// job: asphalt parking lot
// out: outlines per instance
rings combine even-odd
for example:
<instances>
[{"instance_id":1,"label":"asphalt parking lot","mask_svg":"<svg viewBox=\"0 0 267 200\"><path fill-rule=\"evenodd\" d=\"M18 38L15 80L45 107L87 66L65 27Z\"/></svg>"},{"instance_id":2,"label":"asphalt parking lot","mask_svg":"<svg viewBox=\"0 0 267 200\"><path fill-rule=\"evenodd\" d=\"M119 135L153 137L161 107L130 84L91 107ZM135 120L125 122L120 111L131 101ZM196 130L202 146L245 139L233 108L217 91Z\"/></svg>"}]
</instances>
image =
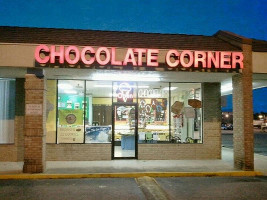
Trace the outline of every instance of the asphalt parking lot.
<instances>
[{"instance_id":1,"label":"asphalt parking lot","mask_svg":"<svg viewBox=\"0 0 267 200\"><path fill-rule=\"evenodd\" d=\"M178 178L150 178L145 181L142 186L139 185L137 180L133 178L102 178L80 179L63 179L27 180L0 180L0 199L3 200L38 200L45 200L49 199L58 200L100 200L105 199L112 200L129 199L133 200L152 199L169 199L174 200L185 199L225 199L229 200L250 199L256 200L261 199L267 199L267 177L182 177Z\"/></svg>"},{"instance_id":2,"label":"asphalt parking lot","mask_svg":"<svg viewBox=\"0 0 267 200\"><path fill-rule=\"evenodd\" d=\"M0 199L3 200L69 200L97 200L101 199L112 200L126 199L141 200L146 198L139 188L134 179L120 178L93 178L91 179L57 179L49 180L51 179L43 180L0 180Z\"/></svg>"},{"instance_id":3,"label":"asphalt parking lot","mask_svg":"<svg viewBox=\"0 0 267 200\"><path fill-rule=\"evenodd\" d=\"M160 185L167 193L172 200L187 199L219 199L236 200L251 199L255 200L262 199L267 199L267 177L212 177L197 177L193 178L185 177L183 178L157 178L156 180Z\"/></svg>"}]
</instances>

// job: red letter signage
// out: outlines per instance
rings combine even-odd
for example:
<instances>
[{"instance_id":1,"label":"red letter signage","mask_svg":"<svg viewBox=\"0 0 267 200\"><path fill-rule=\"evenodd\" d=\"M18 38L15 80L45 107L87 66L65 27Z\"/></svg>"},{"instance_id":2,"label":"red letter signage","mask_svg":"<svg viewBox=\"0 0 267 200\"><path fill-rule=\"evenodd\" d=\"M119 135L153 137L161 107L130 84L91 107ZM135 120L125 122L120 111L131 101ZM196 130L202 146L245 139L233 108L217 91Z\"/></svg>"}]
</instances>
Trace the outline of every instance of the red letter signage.
<instances>
[{"instance_id":1,"label":"red letter signage","mask_svg":"<svg viewBox=\"0 0 267 200\"><path fill-rule=\"evenodd\" d=\"M43 64L47 63L49 60L49 56L44 56L46 57L42 58L40 56L41 51L48 53L49 53L49 48L45 45L41 45L37 47L35 51L35 58L38 63Z\"/></svg>"},{"instance_id":2,"label":"red letter signage","mask_svg":"<svg viewBox=\"0 0 267 200\"><path fill-rule=\"evenodd\" d=\"M164 64L165 61L165 67L176 68L188 68L209 69L213 68L218 69L237 69L235 68L243 69L243 56L242 52L210 51L177 50L173 49L166 51L160 51L159 49L131 48L120 49L118 56L116 47L102 47L94 48L90 46L81 47L71 46L66 46L61 45L56 47L55 45L49 46L43 44L36 47L35 52L35 60L41 64L53 64L57 63L62 64L77 65L84 65L85 67L89 67L94 64L104 66L108 65L115 66L129 66L127 65L143 67L149 66L154 67L158 67L159 63Z\"/></svg>"}]
</instances>

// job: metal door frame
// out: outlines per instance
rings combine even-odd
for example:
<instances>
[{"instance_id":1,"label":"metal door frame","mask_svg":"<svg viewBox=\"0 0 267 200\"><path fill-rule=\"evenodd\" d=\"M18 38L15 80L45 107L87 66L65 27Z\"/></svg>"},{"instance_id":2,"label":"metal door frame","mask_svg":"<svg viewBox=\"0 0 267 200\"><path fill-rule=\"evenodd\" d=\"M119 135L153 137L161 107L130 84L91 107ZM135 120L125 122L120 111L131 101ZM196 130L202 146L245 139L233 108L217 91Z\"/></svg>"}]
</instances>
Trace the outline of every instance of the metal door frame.
<instances>
[{"instance_id":1,"label":"metal door frame","mask_svg":"<svg viewBox=\"0 0 267 200\"><path fill-rule=\"evenodd\" d=\"M117 159L138 159L138 108L137 103L115 103L115 101L112 105L112 135L111 156L112 160ZM116 157L114 156L115 140L114 141L115 133L115 106L134 106L135 108L135 157Z\"/></svg>"}]
</instances>

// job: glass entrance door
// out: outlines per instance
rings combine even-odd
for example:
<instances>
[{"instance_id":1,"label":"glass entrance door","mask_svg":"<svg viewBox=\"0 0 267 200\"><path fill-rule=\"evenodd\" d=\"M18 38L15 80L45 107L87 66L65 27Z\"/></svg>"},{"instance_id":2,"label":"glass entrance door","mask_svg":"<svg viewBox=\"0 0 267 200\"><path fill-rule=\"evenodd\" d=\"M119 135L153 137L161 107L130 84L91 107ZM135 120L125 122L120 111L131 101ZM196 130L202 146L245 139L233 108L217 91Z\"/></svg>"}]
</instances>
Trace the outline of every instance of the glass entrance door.
<instances>
[{"instance_id":1,"label":"glass entrance door","mask_svg":"<svg viewBox=\"0 0 267 200\"><path fill-rule=\"evenodd\" d=\"M135 103L114 103L113 106L113 113L112 111L113 116L112 137L113 138L112 147L112 157L113 159L120 158L133 158L133 159L137 158L137 124L138 126L137 119L137 104Z\"/></svg>"}]
</instances>

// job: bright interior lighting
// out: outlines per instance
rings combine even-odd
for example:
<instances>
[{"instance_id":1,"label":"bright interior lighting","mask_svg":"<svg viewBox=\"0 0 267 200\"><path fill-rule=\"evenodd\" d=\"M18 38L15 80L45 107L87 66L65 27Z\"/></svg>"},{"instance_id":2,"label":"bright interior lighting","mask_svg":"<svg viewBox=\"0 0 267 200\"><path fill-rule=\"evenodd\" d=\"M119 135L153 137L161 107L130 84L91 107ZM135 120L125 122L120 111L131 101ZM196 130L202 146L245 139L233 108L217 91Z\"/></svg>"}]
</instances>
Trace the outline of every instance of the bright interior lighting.
<instances>
[{"instance_id":1,"label":"bright interior lighting","mask_svg":"<svg viewBox=\"0 0 267 200\"><path fill-rule=\"evenodd\" d=\"M161 90L169 90L169 87L165 87ZM178 88L176 87L171 87L170 90L174 90Z\"/></svg>"},{"instance_id":2,"label":"bright interior lighting","mask_svg":"<svg viewBox=\"0 0 267 200\"><path fill-rule=\"evenodd\" d=\"M113 86L111 85L94 85L94 87L108 88L111 88Z\"/></svg>"},{"instance_id":3,"label":"bright interior lighting","mask_svg":"<svg viewBox=\"0 0 267 200\"><path fill-rule=\"evenodd\" d=\"M149 86L144 86L140 85L140 86L137 87L139 88L149 88Z\"/></svg>"},{"instance_id":4,"label":"bright interior lighting","mask_svg":"<svg viewBox=\"0 0 267 200\"><path fill-rule=\"evenodd\" d=\"M77 91L73 90L64 90L64 93L69 94L77 94Z\"/></svg>"},{"instance_id":5,"label":"bright interior lighting","mask_svg":"<svg viewBox=\"0 0 267 200\"><path fill-rule=\"evenodd\" d=\"M129 81L127 82L134 81L144 81L155 82L159 82L160 80L161 79L157 76L151 76L139 74L115 74L109 73L111 74L94 74L92 78L94 80L102 80L119 81Z\"/></svg>"},{"instance_id":6,"label":"bright interior lighting","mask_svg":"<svg viewBox=\"0 0 267 200\"><path fill-rule=\"evenodd\" d=\"M153 94L148 96L151 98L160 98L161 96L161 94Z\"/></svg>"},{"instance_id":7,"label":"bright interior lighting","mask_svg":"<svg viewBox=\"0 0 267 200\"><path fill-rule=\"evenodd\" d=\"M73 89L73 86L69 84L58 84L58 87L61 89L69 90Z\"/></svg>"},{"instance_id":8,"label":"bright interior lighting","mask_svg":"<svg viewBox=\"0 0 267 200\"><path fill-rule=\"evenodd\" d=\"M0 78L1 82L2 80L5 81L15 80L16 79L8 78Z\"/></svg>"},{"instance_id":9,"label":"bright interior lighting","mask_svg":"<svg viewBox=\"0 0 267 200\"><path fill-rule=\"evenodd\" d=\"M112 88L112 85L94 85L94 87L107 88ZM141 85L137 87L140 88L149 88L149 86L145 86L144 84L144 86ZM136 88L136 86L131 86L132 88ZM114 85L115 88L118 88L116 87L118 86Z\"/></svg>"},{"instance_id":10,"label":"bright interior lighting","mask_svg":"<svg viewBox=\"0 0 267 200\"><path fill-rule=\"evenodd\" d=\"M221 92L228 92L233 90L232 85L232 83L230 83L223 85L221 88Z\"/></svg>"}]
</instances>

